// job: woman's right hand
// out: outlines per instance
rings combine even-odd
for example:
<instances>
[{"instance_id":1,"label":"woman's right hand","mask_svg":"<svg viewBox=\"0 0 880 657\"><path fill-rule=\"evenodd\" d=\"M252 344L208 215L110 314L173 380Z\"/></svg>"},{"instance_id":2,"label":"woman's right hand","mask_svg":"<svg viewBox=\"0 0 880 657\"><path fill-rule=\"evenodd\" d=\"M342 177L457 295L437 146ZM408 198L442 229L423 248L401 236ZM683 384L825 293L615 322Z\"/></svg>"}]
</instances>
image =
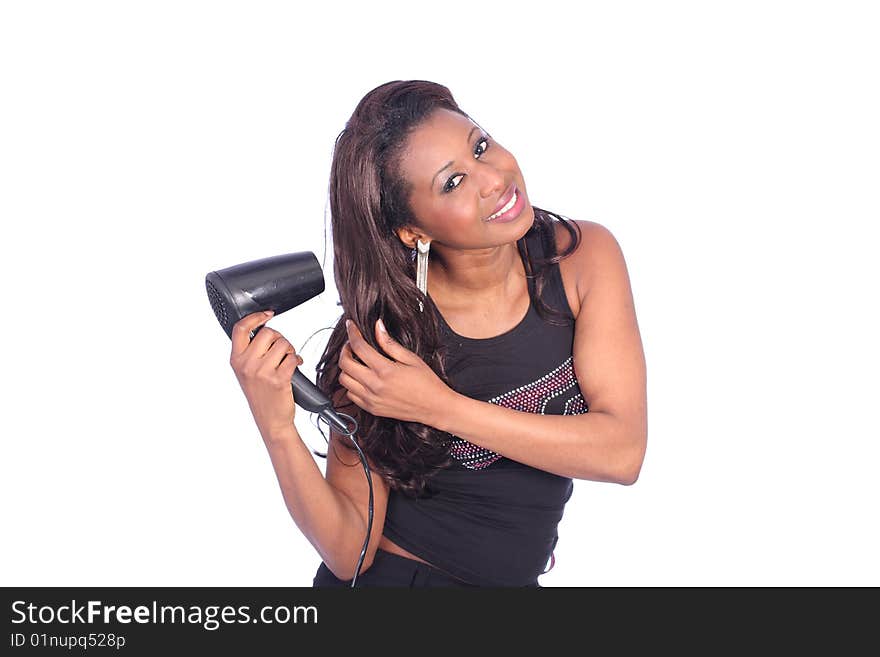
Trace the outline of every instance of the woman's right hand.
<instances>
[{"instance_id":1,"label":"woman's right hand","mask_svg":"<svg viewBox=\"0 0 880 657\"><path fill-rule=\"evenodd\" d=\"M251 332L271 318L272 314L257 312L244 317L235 324L232 333L232 347L230 363L245 395L258 428L265 439L293 425L295 410L291 379L296 368L303 360L288 341L278 332L266 326L260 329L251 341Z\"/></svg>"}]
</instances>

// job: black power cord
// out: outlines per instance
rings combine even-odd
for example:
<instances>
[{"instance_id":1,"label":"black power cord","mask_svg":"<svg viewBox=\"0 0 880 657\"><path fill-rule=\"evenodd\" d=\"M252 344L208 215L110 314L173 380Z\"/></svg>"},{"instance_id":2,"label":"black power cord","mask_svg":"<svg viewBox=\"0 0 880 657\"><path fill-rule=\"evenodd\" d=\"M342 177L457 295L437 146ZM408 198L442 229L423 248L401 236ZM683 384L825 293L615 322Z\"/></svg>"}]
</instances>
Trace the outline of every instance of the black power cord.
<instances>
[{"instance_id":1,"label":"black power cord","mask_svg":"<svg viewBox=\"0 0 880 657\"><path fill-rule=\"evenodd\" d=\"M342 435L348 436L358 452L365 472L369 489L368 521L366 534L363 546L356 566L354 575L352 579L351 587L354 588L362 565L366 554L372 527L374 502L372 482L369 467L366 459L360 447L354 437L358 428L357 421L351 416L342 412L336 411L338 415L347 419L355 426L346 433L340 432L336 427L332 428ZM319 416L318 421L323 420L327 422L325 418ZM328 421L328 429L331 428Z\"/></svg>"}]
</instances>

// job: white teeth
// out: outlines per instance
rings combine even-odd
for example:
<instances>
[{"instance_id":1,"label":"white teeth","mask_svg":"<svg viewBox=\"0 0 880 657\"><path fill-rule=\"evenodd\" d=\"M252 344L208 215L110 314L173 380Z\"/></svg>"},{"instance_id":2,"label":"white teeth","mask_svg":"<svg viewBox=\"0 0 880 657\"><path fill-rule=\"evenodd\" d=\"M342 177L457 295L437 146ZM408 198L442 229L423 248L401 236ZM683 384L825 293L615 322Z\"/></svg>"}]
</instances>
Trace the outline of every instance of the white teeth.
<instances>
[{"instance_id":1,"label":"white teeth","mask_svg":"<svg viewBox=\"0 0 880 657\"><path fill-rule=\"evenodd\" d=\"M517 200L517 190L515 190L513 195L510 201L500 210L496 213L490 216L487 220L491 220L503 214L512 208L515 204Z\"/></svg>"}]
</instances>

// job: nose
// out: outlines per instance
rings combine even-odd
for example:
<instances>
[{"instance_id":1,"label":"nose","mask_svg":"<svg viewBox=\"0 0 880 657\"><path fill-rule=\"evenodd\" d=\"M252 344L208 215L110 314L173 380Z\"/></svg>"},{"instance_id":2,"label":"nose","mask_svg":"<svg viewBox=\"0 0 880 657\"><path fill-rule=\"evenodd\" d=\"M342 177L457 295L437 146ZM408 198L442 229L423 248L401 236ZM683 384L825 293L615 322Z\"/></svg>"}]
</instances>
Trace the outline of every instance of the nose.
<instances>
[{"instance_id":1,"label":"nose","mask_svg":"<svg viewBox=\"0 0 880 657\"><path fill-rule=\"evenodd\" d=\"M482 197L487 199L496 198L507 189L509 182L504 174L504 172L488 163L483 169Z\"/></svg>"}]
</instances>

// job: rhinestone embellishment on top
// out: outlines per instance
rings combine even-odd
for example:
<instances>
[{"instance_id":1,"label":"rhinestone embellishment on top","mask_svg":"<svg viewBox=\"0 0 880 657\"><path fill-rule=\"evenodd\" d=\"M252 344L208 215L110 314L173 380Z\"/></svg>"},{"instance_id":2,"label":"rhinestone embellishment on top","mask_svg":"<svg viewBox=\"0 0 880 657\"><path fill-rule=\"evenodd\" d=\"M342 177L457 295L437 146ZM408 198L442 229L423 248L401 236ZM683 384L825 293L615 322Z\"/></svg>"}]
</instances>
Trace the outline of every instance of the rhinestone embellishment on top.
<instances>
[{"instance_id":1,"label":"rhinestone embellishment on top","mask_svg":"<svg viewBox=\"0 0 880 657\"><path fill-rule=\"evenodd\" d=\"M575 392L565 401L563 414L570 415L587 412L587 405L580 391L573 367L573 358L570 357L552 371L535 381L488 400L491 403L521 411L542 414L550 401L566 393ZM500 454L453 436L450 451L453 457L466 467L472 469L484 469L501 458Z\"/></svg>"}]
</instances>

